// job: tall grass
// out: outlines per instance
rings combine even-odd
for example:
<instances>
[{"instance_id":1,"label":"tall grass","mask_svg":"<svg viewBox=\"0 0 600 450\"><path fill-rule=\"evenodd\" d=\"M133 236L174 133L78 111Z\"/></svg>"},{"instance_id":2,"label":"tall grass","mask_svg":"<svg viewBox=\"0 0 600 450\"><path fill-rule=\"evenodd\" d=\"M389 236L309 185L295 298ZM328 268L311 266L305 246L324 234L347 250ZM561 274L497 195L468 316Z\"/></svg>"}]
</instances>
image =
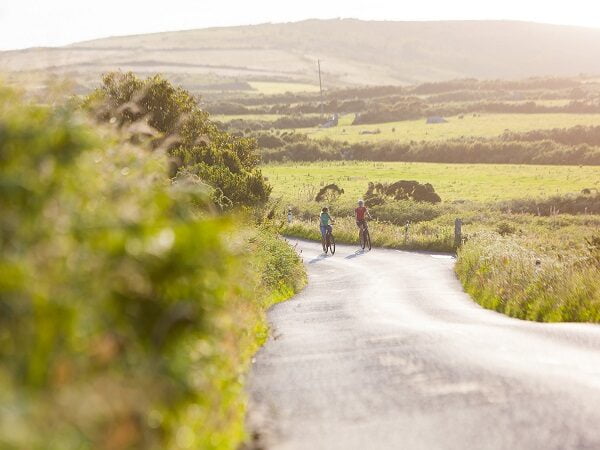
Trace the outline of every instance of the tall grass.
<instances>
[{"instance_id":1,"label":"tall grass","mask_svg":"<svg viewBox=\"0 0 600 450\"><path fill-rule=\"evenodd\" d=\"M406 228L387 223L371 221L369 227L371 239L374 246L412 250L424 250L450 252L454 250L453 231L452 227L424 222L410 225L407 233ZM298 220L293 223L284 225L280 232L286 235L315 240L321 240L319 225L317 220ZM337 243L358 244L358 229L354 219L350 217L336 218L333 231Z\"/></svg>"},{"instance_id":2,"label":"tall grass","mask_svg":"<svg viewBox=\"0 0 600 450\"><path fill-rule=\"evenodd\" d=\"M471 240L459 251L456 272L468 293L483 306L522 319L552 322L563 321L600 322L600 267L589 258L573 256L561 259L540 255L516 243L512 240L495 234L488 233L478 235Z\"/></svg>"}]
</instances>

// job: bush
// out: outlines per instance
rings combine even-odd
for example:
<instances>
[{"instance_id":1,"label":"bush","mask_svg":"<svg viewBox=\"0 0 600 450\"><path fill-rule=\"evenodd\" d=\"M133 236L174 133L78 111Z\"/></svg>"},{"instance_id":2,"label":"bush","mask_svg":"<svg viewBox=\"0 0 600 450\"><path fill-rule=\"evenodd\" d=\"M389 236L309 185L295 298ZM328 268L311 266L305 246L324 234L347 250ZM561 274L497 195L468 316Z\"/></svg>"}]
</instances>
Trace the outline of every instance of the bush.
<instances>
[{"instance_id":1,"label":"bush","mask_svg":"<svg viewBox=\"0 0 600 450\"><path fill-rule=\"evenodd\" d=\"M462 163L474 163L541 164L562 165L569 164L600 165L600 146L592 146L585 144L571 146L551 141L507 141L502 138L488 139L454 139L442 141L428 141L403 143L388 141L347 144L330 140L311 140L305 135L295 133L294 141L276 149L269 149L261 151L261 157L264 162L289 160L296 161L333 161L346 160Z\"/></svg>"},{"instance_id":2,"label":"bush","mask_svg":"<svg viewBox=\"0 0 600 450\"><path fill-rule=\"evenodd\" d=\"M260 134L257 138L257 143L258 147L262 149L264 148L269 149L281 147L286 143L280 138L274 135L268 134Z\"/></svg>"},{"instance_id":3,"label":"bush","mask_svg":"<svg viewBox=\"0 0 600 450\"><path fill-rule=\"evenodd\" d=\"M400 201L405 200L412 200L416 202L423 202L435 204L441 202L441 198L436 194L432 185L428 183L422 184L416 181L399 180L393 183L377 183L369 182L367 190L364 195L365 203L368 206L372 206L381 205L390 200Z\"/></svg>"},{"instance_id":4,"label":"bush","mask_svg":"<svg viewBox=\"0 0 600 450\"><path fill-rule=\"evenodd\" d=\"M177 171L185 168L187 173L195 174L215 188L214 200L221 201L221 207L248 207L264 204L268 199L271 189L262 176L257 166L259 161L255 140L232 136L219 130L215 124L208 119L208 114L200 110L196 100L185 90L173 86L159 75L142 80L131 73L108 73L103 78L102 86L91 94L85 101L85 106L94 112L102 122L115 121L130 132L140 130L154 137L152 145L173 155L171 176L175 176ZM160 132L156 136L154 130Z\"/></svg>"},{"instance_id":5,"label":"bush","mask_svg":"<svg viewBox=\"0 0 600 450\"><path fill-rule=\"evenodd\" d=\"M505 221L501 222L500 221L496 227L496 231L502 236L507 236L515 233L516 231L516 227L511 224Z\"/></svg>"},{"instance_id":6,"label":"bush","mask_svg":"<svg viewBox=\"0 0 600 450\"><path fill-rule=\"evenodd\" d=\"M314 201L319 202L325 201L328 203L335 201L338 197L344 193L344 190L342 189L334 183L326 185L320 189L316 195Z\"/></svg>"}]
</instances>

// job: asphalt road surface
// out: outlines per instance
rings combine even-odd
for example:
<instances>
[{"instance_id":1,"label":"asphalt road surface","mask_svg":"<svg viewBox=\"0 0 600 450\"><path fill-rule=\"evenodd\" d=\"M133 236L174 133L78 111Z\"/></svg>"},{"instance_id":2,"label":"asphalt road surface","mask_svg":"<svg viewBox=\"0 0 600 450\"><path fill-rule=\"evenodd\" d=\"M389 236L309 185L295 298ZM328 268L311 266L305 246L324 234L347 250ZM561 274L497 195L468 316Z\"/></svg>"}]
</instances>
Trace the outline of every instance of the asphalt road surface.
<instances>
[{"instance_id":1,"label":"asphalt road surface","mask_svg":"<svg viewBox=\"0 0 600 450\"><path fill-rule=\"evenodd\" d=\"M464 293L453 272L454 260L449 256L376 249L361 254L355 246L338 246L336 255L324 257L320 245L294 239L308 269L309 283L306 289L291 300L277 305L270 310L271 338L255 357L249 381L250 399L248 425L255 435L255 447L275 449L600 449L600 326L585 324L544 324L517 320L479 307Z\"/></svg>"}]
</instances>

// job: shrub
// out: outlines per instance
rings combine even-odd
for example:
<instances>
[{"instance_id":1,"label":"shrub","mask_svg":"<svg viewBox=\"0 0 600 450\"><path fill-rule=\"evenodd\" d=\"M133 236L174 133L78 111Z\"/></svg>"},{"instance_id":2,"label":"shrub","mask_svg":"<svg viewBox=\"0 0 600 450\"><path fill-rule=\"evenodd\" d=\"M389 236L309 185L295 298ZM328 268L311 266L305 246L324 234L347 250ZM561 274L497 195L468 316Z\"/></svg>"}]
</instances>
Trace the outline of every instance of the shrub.
<instances>
[{"instance_id":1,"label":"shrub","mask_svg":"<svg viewBox=\"0 0 600 450\"><path fill-rule=\"evenodd\" d=\"M269 149L281 147L284 145L284 141L280 138L274 135L268 134L260 134L257 138L257 143L259 148L265 148Z\"/></svg>"},{"instance_id":2,"label":"shrub","mask_svg":"<svg viewBox=\"0 0 600 450\"><path fill-rule=\"evenodd\" d=\"M102 122L115 121L130 132L141 129L154 137L152 145L173 155L171 177L184 167L188 173L195 174L215 188L216 200L225 199L221 206L255 206L267 202L271 189L264 180L257 166L259 161L255 140L233 136L219 130L215 124L208 119L208 114L200 110L196 100L185 90L173 86L159 75L142 80L131 73L114 73L105 74L101 86L86 99L85 106L94 112ZM157 130L159 134L154 136L153 130Z\"/></svg>"},{"instance_id":3,"label":"shrub","mask_svg":"<svg viewBox=\"0 0 600 450\"><path fill-rule=\"evenodd\" d=\"M422 184L416 181L401 180L390 184L386 183L377 183L369 182L368 188L364 195L365 203L368 206L382 205L388 200L412 200L418 202L437 203L441 202L441 198L436 194L432 185L428 183Z\"/></svg>"},{"instance_id":4,"label":"shrub","mask_svg":"<svg viewBox=\"0 0 600 450\"><path fill-rule=\"evenodd\" d=\"M511 224L505 221L503 221L498 223L496 227L496 231L502 236L505 236L513 234L516 232L516 228Z\"/></svg>"},{"instance_id":5,"label":"shrub","mask_svg":"<svg viewBox=\"0 0 600 450\"><path fill-rule=\"evenodd\" d=\"M349 160L464 163L550 164L554 165L573 164L600 165L600 146L585 144L570 145L548 140L540 141L518 141L501 138L486 139L482 138L464 139L452 139L443 141L401 142L386 141L378 142L365 142L350 144L328 140L311 140L305 135L294 133L293 145L287 144L276 149L268 149L261 152L262 160L266 162L287 160L298 161L328 161Z\"/></svg>"},{"instance_id":6,"label":"shrub","mask_svg":"<svg viewBox=\"0 0 600 450\"><path fill-rule=\"evenodd\" d=\"M339 187L334 183L323 186L315 196L315 201L318 202L326 201L326 202L330 203L336 200L340 195L344 193L344 190Z\"/></svg>"}]
</instances>

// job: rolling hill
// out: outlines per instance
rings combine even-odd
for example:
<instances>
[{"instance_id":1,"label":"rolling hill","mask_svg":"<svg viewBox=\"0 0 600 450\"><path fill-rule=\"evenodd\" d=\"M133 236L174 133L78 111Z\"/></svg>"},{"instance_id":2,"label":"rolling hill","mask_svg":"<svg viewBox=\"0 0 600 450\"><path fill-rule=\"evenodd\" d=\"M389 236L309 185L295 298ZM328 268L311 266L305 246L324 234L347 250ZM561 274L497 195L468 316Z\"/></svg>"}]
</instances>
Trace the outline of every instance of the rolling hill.
<instances>
[{"instance_id":1,"label":"rolling hill","mask_svg":"<svg viewBox=\"0 0 600 450\"><path fill-rule=\"evenodd\" d=\"M300 22L193 30L100 39L57 48L36 48L0 53L0 70L13 73L44 74L69 74L85 89L103 72L116 69L131 70L141 74L160 72L193 91L221 89L249 89L248 81L272 81L317 84L316 61L321 58L325 86L401 84L469 77L484 78L519 78L531 76L567 76L583 73L600 75L600 29L506 21L465 21L419 22L363 21L351 19L309 20Z\"/></svg>"}]
</instances>

